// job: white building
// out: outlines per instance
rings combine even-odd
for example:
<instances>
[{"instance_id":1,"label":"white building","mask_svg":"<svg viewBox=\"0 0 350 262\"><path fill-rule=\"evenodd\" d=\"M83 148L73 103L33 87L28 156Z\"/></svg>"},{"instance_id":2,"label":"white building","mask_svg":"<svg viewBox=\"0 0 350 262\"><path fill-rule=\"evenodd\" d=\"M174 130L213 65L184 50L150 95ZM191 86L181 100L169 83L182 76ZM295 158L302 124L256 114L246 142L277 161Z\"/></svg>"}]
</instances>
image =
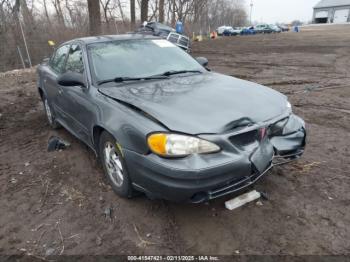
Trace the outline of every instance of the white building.
<instances>
[{"instance_id":1,"label":"white building","mask_svg":"<svg viewBox=\"0 0 350 262\"><path fill-rule=\"evenodd\" d=\"M350 22L350 0L322 0L314 7L313 22L314 23L341 23Z\"/></svg>"}]
</instances>

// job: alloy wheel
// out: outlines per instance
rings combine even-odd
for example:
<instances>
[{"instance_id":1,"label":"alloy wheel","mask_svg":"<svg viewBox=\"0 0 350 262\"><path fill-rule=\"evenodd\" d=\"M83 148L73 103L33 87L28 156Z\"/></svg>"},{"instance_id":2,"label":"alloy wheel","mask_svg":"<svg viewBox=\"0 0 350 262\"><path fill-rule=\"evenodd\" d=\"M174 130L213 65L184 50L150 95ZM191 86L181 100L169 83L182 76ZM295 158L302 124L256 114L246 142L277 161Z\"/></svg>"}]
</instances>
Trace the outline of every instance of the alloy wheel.
<instances>
[{"instance_id":1,"label":"alloy wheel","mask_svg":"<svg viewBox=\"0 0 350 262\"><path fill-rule=\"evenodd\" d=\"M52 114L51 109L48 103L47 99L45 99L44 104L47 117L48 120L51 125L53 124Z\"/></svg>"},{"instance_id":2,"label":"alloy wheel","mask_svg":"<svg viewBox=\"0 0 350 262\"><path fill-rule=\"evenodd\" d=\"M124 180L124 176L122 164L120 159L118 155L115 150L115 146L111 143L107 141L104 147L104 162L107 172L107 173L111 180L115 185L119 187L122 186Z\"/></svg>"}]
</instances>

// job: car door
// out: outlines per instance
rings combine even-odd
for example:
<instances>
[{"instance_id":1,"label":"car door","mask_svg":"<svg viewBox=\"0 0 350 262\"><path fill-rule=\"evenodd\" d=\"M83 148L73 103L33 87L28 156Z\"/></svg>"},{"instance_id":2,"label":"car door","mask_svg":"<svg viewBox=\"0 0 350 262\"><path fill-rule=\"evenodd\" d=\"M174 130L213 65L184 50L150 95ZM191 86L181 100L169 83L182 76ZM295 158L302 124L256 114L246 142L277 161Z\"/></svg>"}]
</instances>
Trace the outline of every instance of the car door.
<instances>
[{"instance_id":1,"label":"car door","mask_svg":"<svg viewBox=\"0 0 350 262\"><path fill-rule=\"evenodd\" d=\"M62 91L59 97L59 102L64 112L68 117L68 125L72 132L78 137L82 140L90 145L91 144L90 133L90 129L92 120L94 116L94 107L92 102L90 91L86 79L86 72L84 63L84 59L82 47L77 43L73 43L70 47L64 71L67 72L71 71L82 75L85 80L86 84L85 86L59 86Z\"/></svg>"},{"instance_id":2,"label":"car door","mask_svg":"<svg viewBox=\"0 0 350 262\"><path fill-rule=\"evenodd\" d=\"M57 83L57 79L64 70L65 64L69 49L69 45L64 45L59 47L53 55L49 61L48 66L43 74L43 87L48 100L55 113L56 120L64 121L64 116L62 113L62 108L58 101L58 98L60 95L61 90Z\"/></svg>"}]
</instances>

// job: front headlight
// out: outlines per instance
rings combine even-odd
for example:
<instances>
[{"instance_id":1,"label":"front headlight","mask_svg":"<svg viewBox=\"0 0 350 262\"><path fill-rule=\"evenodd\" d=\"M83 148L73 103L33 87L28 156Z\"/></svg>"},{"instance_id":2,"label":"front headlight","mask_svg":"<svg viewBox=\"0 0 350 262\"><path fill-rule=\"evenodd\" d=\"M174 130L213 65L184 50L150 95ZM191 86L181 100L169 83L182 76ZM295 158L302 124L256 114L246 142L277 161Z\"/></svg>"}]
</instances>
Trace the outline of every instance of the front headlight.
<instances>
[{"instance_id":1,"label":"front headlight","mask_svg":"<svg viewBox=\"0 0 350 262\"><path fill-rule=\"evenodd\" d=\"M305 124L304 120L297 116L293 114L289 117L287 124L286 122L286 124L283 129L283 135L286 135L294 133L298 131L303 128L305 129Z\"/></svg>"},{"instance_id":2,"label":"front headlight","mask_svg":"<svg viewBox=\"0 0 350 262\"><path fill-rule=\"evenodd\" d=\"M208 141L195 137L183 135L176 134L158 133L149 135L147 140L149 148L151 149L151 151L158 155L166 157L181 157L193 154L199 154L214 153L220 151L220 147Z\"/></svg>"}]
</instances>

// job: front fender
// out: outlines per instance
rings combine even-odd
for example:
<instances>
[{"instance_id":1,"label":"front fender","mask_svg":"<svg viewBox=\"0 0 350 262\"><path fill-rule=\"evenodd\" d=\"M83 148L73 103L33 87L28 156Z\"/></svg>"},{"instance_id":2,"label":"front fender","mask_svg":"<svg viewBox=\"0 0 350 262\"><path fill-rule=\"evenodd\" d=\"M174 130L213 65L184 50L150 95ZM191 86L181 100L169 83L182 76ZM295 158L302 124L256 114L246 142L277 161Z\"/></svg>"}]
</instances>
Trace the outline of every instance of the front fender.
<instances>
[{"instance_id":1,"label":"front fender","mask_svg":"<svg viewBox=\"0 0 350 262\"><path fill-rule=\"evenodd\" d=\"M282 134L277 135L271 138L270 140L274 147L278 155L283 155L291 153L289 152L303 151L306 145L306 138L307 134L304 120L297 116L292 114L289 118L283 129Z\"/></svg>"},{"instance_id":2,"label":"front fender","mask_svg":"<svg viewBox=\"0 0 350 262\"><path fill-rule=\"evenodd\" d=\"M146 139L148 133L159 131L167 131L167 129L155 120L137 108L123 104L99 93L98 97L99 103L99 110L96 121L92 127L91 131L92 133L92 137L94 137L94 128L99 127L110 133L118 142L121 147L141 154L145 154L149 152L149 150Z\"/></svg>"}]
</instances>

